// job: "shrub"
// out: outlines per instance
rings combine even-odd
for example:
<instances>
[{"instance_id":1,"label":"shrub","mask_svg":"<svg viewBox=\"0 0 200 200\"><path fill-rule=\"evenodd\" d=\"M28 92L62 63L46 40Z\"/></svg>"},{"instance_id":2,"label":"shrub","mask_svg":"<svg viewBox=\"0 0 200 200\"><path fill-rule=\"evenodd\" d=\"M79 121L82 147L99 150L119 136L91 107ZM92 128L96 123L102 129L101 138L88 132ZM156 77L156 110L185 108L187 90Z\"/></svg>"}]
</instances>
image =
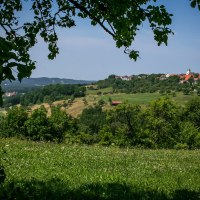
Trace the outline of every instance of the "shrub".
<instances>
[{"instance_id":1,"label":"shrub","mask_svg":"<svg viewBox=\"0 0 200 200\"><path fill-rule=\"evenodd\" d=\"M180 147L180 144L185 145L187 145L189 149L193 149L200 148L200 134L199 130L195 125L190 122L184 122L182 123L181 124L181 129L179 139L180 139L178 144Z\"/></svg>"},{"instance_id":2,"label":"shrub","mask_svg":"<svg viewBox=\"0 0 200 200\"><path fill-rule=\"evenodd\" d=\"M70 117L67 115L65 111L61 110L61 108L59 107L52 107L51 110L51 115L48 120L49 121L49 125L51 128L51 135L53 140L58 140L58 142L62 142L64 140L65 132L68 131L70 124L69 126L70 121Z\"/></svg>"},{"instance_id":3,"label":"shrub","mask_svg":"<svg viewBox=\"0 0 200 200\"><path fill-rule=\"evenodd\" d=\"M177 143L174 147L175 149L180 150L182 149L187 150L189 148L187 144L185 143Z\"/></svg>"},{"instance_id":4,"label":"shrub","mask_svg":"<svg viewBox=\"0 0 200 200\"><path fill-rule=\"evenodd\" d=\"M200 98L198 97L191 99L186 105L185 111L184 114L184 118L192 123L200 129Z\"/></svg>"},{"instance_id":5,"label":"shrub","mask_svg":"<svg viewBox=\"0 0 200 200\"><path fill-rule=\"evenodd\" d=\"M149 133L147 134L150 139L150 141L154 141L156 147L161 148L173 148L173 147L176 143L177 137L178 139L179 125L179 119L180 121L179 112L179 108L174 102L167 98L162 98L155 101L153 101L145 112L143 118L143 123L142 132Z\"/></svg>"},{"instance_id":6,"label":"shrub","mask_svg":"<svg viewBox=\"0 0 200 200\"><path fill-rule=\"evenodd\" d=\"M2 129L1 131L3 132L2 135L8 137L20 136L24 136L26 132L25 125L26 122L28 118L28 114L26 110L22 107L20 107L14 106L14 107L10 109L9 108L6 116L1 123L2 123Z\"/></svg>"},{"instance_id":7,"label":"shrub","mask_svg":"<svg viewBox=\"0 0 200 200\"><path fill-rule=\"evenodd\" d=\"M90 134L84 133L79 133L81 134L77 136L77 138L79 142L80 143L84 144L91 145L95 143L97 143L97 137Z\"/></svg>"},{"instance_id":8,"label":"shrub","mask_svg":"<svg viewBox=\"0 0 200 200\"><path fill-rule=\"evenodd\" d=\"M113 141L113 137L112 133L106 130L107 129L102 129L101 131L100 129L98 136L99 140L99 144L102 145L107 146L111 145Z\"/></svg>"},{"instance_id":9,"label":"shrub","mask_svg":"<svg viewBox=\"0 0 200 200\"><path fill-rule=\"evenodd\" d=\"M29 118L26 122L25 124L27 132L25 136L33 140L39 140L43 141L45 140L49 141L53 140L53 136L51 134L51 128L49 125L48 119L47 116L47 110L43 107L45 106L41 106L41 107L33 111L33 112Z\"/></svg>"}]
</instances>

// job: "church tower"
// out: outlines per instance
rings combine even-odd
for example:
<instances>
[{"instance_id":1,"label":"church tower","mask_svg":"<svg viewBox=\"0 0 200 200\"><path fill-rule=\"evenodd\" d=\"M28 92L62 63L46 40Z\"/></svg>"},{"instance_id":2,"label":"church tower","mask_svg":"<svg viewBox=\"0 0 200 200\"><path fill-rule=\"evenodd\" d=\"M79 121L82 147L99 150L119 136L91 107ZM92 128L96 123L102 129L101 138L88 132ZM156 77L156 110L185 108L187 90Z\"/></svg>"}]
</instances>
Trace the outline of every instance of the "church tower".
<instances>
[{"instance_id":1,"label":"church tower","mask_svg":"<svg viewBox=\"0 0 200 200\"><path fill-rule=\"evenodd\" d=\"M189 68L186 73L186 75L188 75L192 72L191 71Z\"/></svg>"}]
</instances>

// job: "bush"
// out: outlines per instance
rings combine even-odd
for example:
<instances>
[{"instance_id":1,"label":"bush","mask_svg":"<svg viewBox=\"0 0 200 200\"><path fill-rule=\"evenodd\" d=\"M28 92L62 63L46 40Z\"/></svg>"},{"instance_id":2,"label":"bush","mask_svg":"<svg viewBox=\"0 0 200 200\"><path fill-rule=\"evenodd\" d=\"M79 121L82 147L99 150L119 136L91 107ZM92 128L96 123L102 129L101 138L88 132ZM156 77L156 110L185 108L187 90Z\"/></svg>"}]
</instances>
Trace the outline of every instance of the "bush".
<instances>
[{"instance_id":1,"label":"bush","mask_svg":"<svg viewBox=\"0 0 200 200\"><path fill-rule=\"evenodd\" d=\"M84 144L91 145L98 142L97 137L86 133L79 133L81 134L77 136L77 138L79 142L79 143Z\"/></svg>"},{"instance_id":2,"label":"bush","mask_svg":"<svg viewBox=\"0 0 200 200\"><path fill-rule=\"evenodd\" d=\"M180 128L181 126L181 129L179 139L179 143L177 145L183 144L187 145L189 149L193 149L200 148L200 134L199 130L195 125L190 122L182 122Z\"/></svg>"},{"instance_id":3,"label":"bush","mask_svg":"<svg viewBox=\"0 0 200 200\"><path fill-rule=\"evenodd\" d=\"M2 124L1 131L0 131L2 136L8 137L23 136L24 136L26 131L25 126L25 124L28 118L28 114L26 110L22 107L19 107L15 106L14 108L8 109L6 117L5 117L1 119L0 120Z\"/></svg>"},{"instance_id":4,"label":"bush","mask_svg":"<svg viewBox=\"0 0 200 200\"><path fill-rule=\"evenodd\" d=\"M102 99L101 98L98 102L98 104L101 108L102 107L105 105L105 101Z\"/></svg>"},{"instance_id":5,"label":"bush","mask_svg":"<svg viewBox=\"0 0 200 200\"><path fill-rule=\"evenodd\" d=\"M178 140L179 124L179 119L180 121L179 112L179 108L174 102L167 98L162 98L152 102L149 107L145 112L143 118L143 123L142 132L148 133L147 135L150 139L150 141L155 141L152 143L155 143L155 147L162 148L173 148L176 143L177 138Z\"/></svg>"},{"instance_id":6,"label":"bush","mask_svg":"<svg viewBox=\"0 0 200 200\"><path fill-rule=\"evenodd\" d=\"M113 137L112 133L109 132L103 129L99 131L98 137L100 141L99 142L100 145L108 146L111 145L113 141Z\"/></svg>"},{"instance_id":7,"label":"bush","mask_svg":"<svg viewBox=\"0 0 200 200\"><path fill-rule=\"evenodd\" d=\"M174 91L172 94L173 97L176 97L176 93Z\"/></svg>"},{"instance_id":8,"label":"bush","mask_svg":"<svg viewBox=\"0 0 200 200\"><path fill-rule=\"evenodd\" d=\"M183 150L181 149L186 150L190 147L185 143L178 143L173 147L178 150Z\"/></svg>"},{"instance_id":9,"label":"bush","mask_svg":"<svg viewBox=\"0 0 200 200\"><path fill-rule=\"evenodd\" d=\"M67 132L70 127L70 118L66 113L65 111L62 111L60 107L52 107L51 110L51 115L48 119L49 125L51 129L51 135L53 140L57 140L58 142L62 142L64 140L65 132Z\"/></svg>"},{"instance_id":10,"label":"bush","mask_svg":"<svg viewBox=\"0 0 200 200\"><path fill-rule=\"evenodd\" d=\"M85 108L80 116L79 121L79 129L83 132L84 132L88 133L92 135L94 134L98 134L99 130L102 128L105 123L106 119L105 113L103 111L101 106L98 105L93 107L91 106L87 108Z\"/></svg>"},{"instance_id":11,"label":"bush","mask_svg":"<svg viewBox=\"0 0 200 200\"><path fill-rule=\"evenodd\" d=\"M200 98L198 97L191 99L186 105L186 106L183 118L185 118L185 120L189 121L199 128L200 130Z\"/></svg>"},{"instance_id":12,"label":"bush","mask_svg":"<svg viewBox=\"0 0 200 200\"><path fill-rule=\"evenodd\" d=\"M51 134L51 128L49 125L48 119L47 116L47 111L43 106L38 109L34 110L30 117L29 118L26 122L25 124L27 132L26 133L26 137L27 137L33 140L47 141L51 141L53 140L53 136Z\"/></svg>"},{"instance_id":13,"label":"bush","mask_svg":"<svg viewBox=\"0 0 200 200\"><path fill-rule=\"evenodd\" d=\"M183 94L185 95L189 95L191 92L189 88L185 88L184 90L183 88Z\"/></svg>"}]
</instances>

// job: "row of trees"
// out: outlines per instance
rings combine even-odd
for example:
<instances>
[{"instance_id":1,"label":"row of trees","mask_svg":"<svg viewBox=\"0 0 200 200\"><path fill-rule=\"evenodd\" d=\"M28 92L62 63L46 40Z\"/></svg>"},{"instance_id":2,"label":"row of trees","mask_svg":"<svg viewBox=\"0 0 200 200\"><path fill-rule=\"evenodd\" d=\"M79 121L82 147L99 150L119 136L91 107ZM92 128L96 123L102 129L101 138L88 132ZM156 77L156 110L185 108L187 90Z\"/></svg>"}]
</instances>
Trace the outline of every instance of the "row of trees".
<instances>
[{"instance_id":1,"label":"row of trees","mask_svg":"<svg viewBox=\"0 0 200 200\"><path fill-rule=\"evenodd\" d=\"M195 88L200 96L200 79L195 85L194 83L194 79L192 78L188 80L189 81L182 84L180 84L180 78L177 76L173 76L166 79L161 79L161 74L154 74L148 75L142 74L137 76L137 75L133 76L131 80L129 81L122 80L118 78L117 79L115 75L110 75L107 79L100 81L97 83L99 88L101 88L112 87L114 92L136 93L153 92L151 93L156 92L158 91L162 93L169 92L173 91L178 92L182 91L185 94L190 94Z\"/></svg>"},{"instance_id":2,"label":"row of trees","mask_svg":"<svg viewBox=\"0 0 200 200\"><path fill-rule=\"evenodd\" d=\"M33 140L48 141L56 141L60 142L64 140L65 132L69 130L72 130L72 126L73 122L72 118L63 111L58 107L51 107L51 114L48 118L48 112L43 106L33 111L30 115L23 107L14 107L9 110L6 116L0 116L0 135L3 137L16 137L25 138Z\"/></svg>"},{"instance_id":3,"label":"row of trees","mask_svg":"<svg viewBox=\"0 0 200 200\"><path fill-rule=\"evenodd\" d=\"M185 148L189 149L200 148L200 98L195 98L190 101L183 107L180 106L168 98L163 98L152 102L147 108L142 108L137 105L122 104L111 110L107 111L103 111L102 106L98 105L86 108L78 118L73 118L68 115L58 107L51 107L51 115L48 116L46 109L43 107L33 111L30 115L23 107L15 107L9 110L6 116L0 118L0 137L21 137L33 140L52 141L91 144L112 145L151 148Z\"/></svg>"}]
</instances>

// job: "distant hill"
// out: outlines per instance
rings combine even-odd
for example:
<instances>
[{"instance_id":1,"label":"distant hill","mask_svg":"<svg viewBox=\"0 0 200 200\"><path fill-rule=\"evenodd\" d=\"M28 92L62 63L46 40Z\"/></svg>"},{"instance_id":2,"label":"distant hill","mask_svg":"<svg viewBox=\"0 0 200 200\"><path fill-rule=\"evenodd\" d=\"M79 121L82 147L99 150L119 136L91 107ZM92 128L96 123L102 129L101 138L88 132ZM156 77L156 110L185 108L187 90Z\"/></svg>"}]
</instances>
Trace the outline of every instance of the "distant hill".
<instances>
[{"instance_id":1,"label":"distant hill","mask_svg":"<svg viewBox=\"0 0 200 200\"><path fill-rule=\"evenodd\" d=\"M12 90L21 91L25 90L29 88L38 87L44 86L52 84L84 84L82 85L90 84L96 82L96 81L77 80L72 79L68 79L62 78L64 79L58 78L52 78L42 77L40 78L24 78L21 83L18 80L10 82L11 81L7 81L7 80L2 82L2 87L4 91L10 91Z\"/></svg>"}]
</instances>

